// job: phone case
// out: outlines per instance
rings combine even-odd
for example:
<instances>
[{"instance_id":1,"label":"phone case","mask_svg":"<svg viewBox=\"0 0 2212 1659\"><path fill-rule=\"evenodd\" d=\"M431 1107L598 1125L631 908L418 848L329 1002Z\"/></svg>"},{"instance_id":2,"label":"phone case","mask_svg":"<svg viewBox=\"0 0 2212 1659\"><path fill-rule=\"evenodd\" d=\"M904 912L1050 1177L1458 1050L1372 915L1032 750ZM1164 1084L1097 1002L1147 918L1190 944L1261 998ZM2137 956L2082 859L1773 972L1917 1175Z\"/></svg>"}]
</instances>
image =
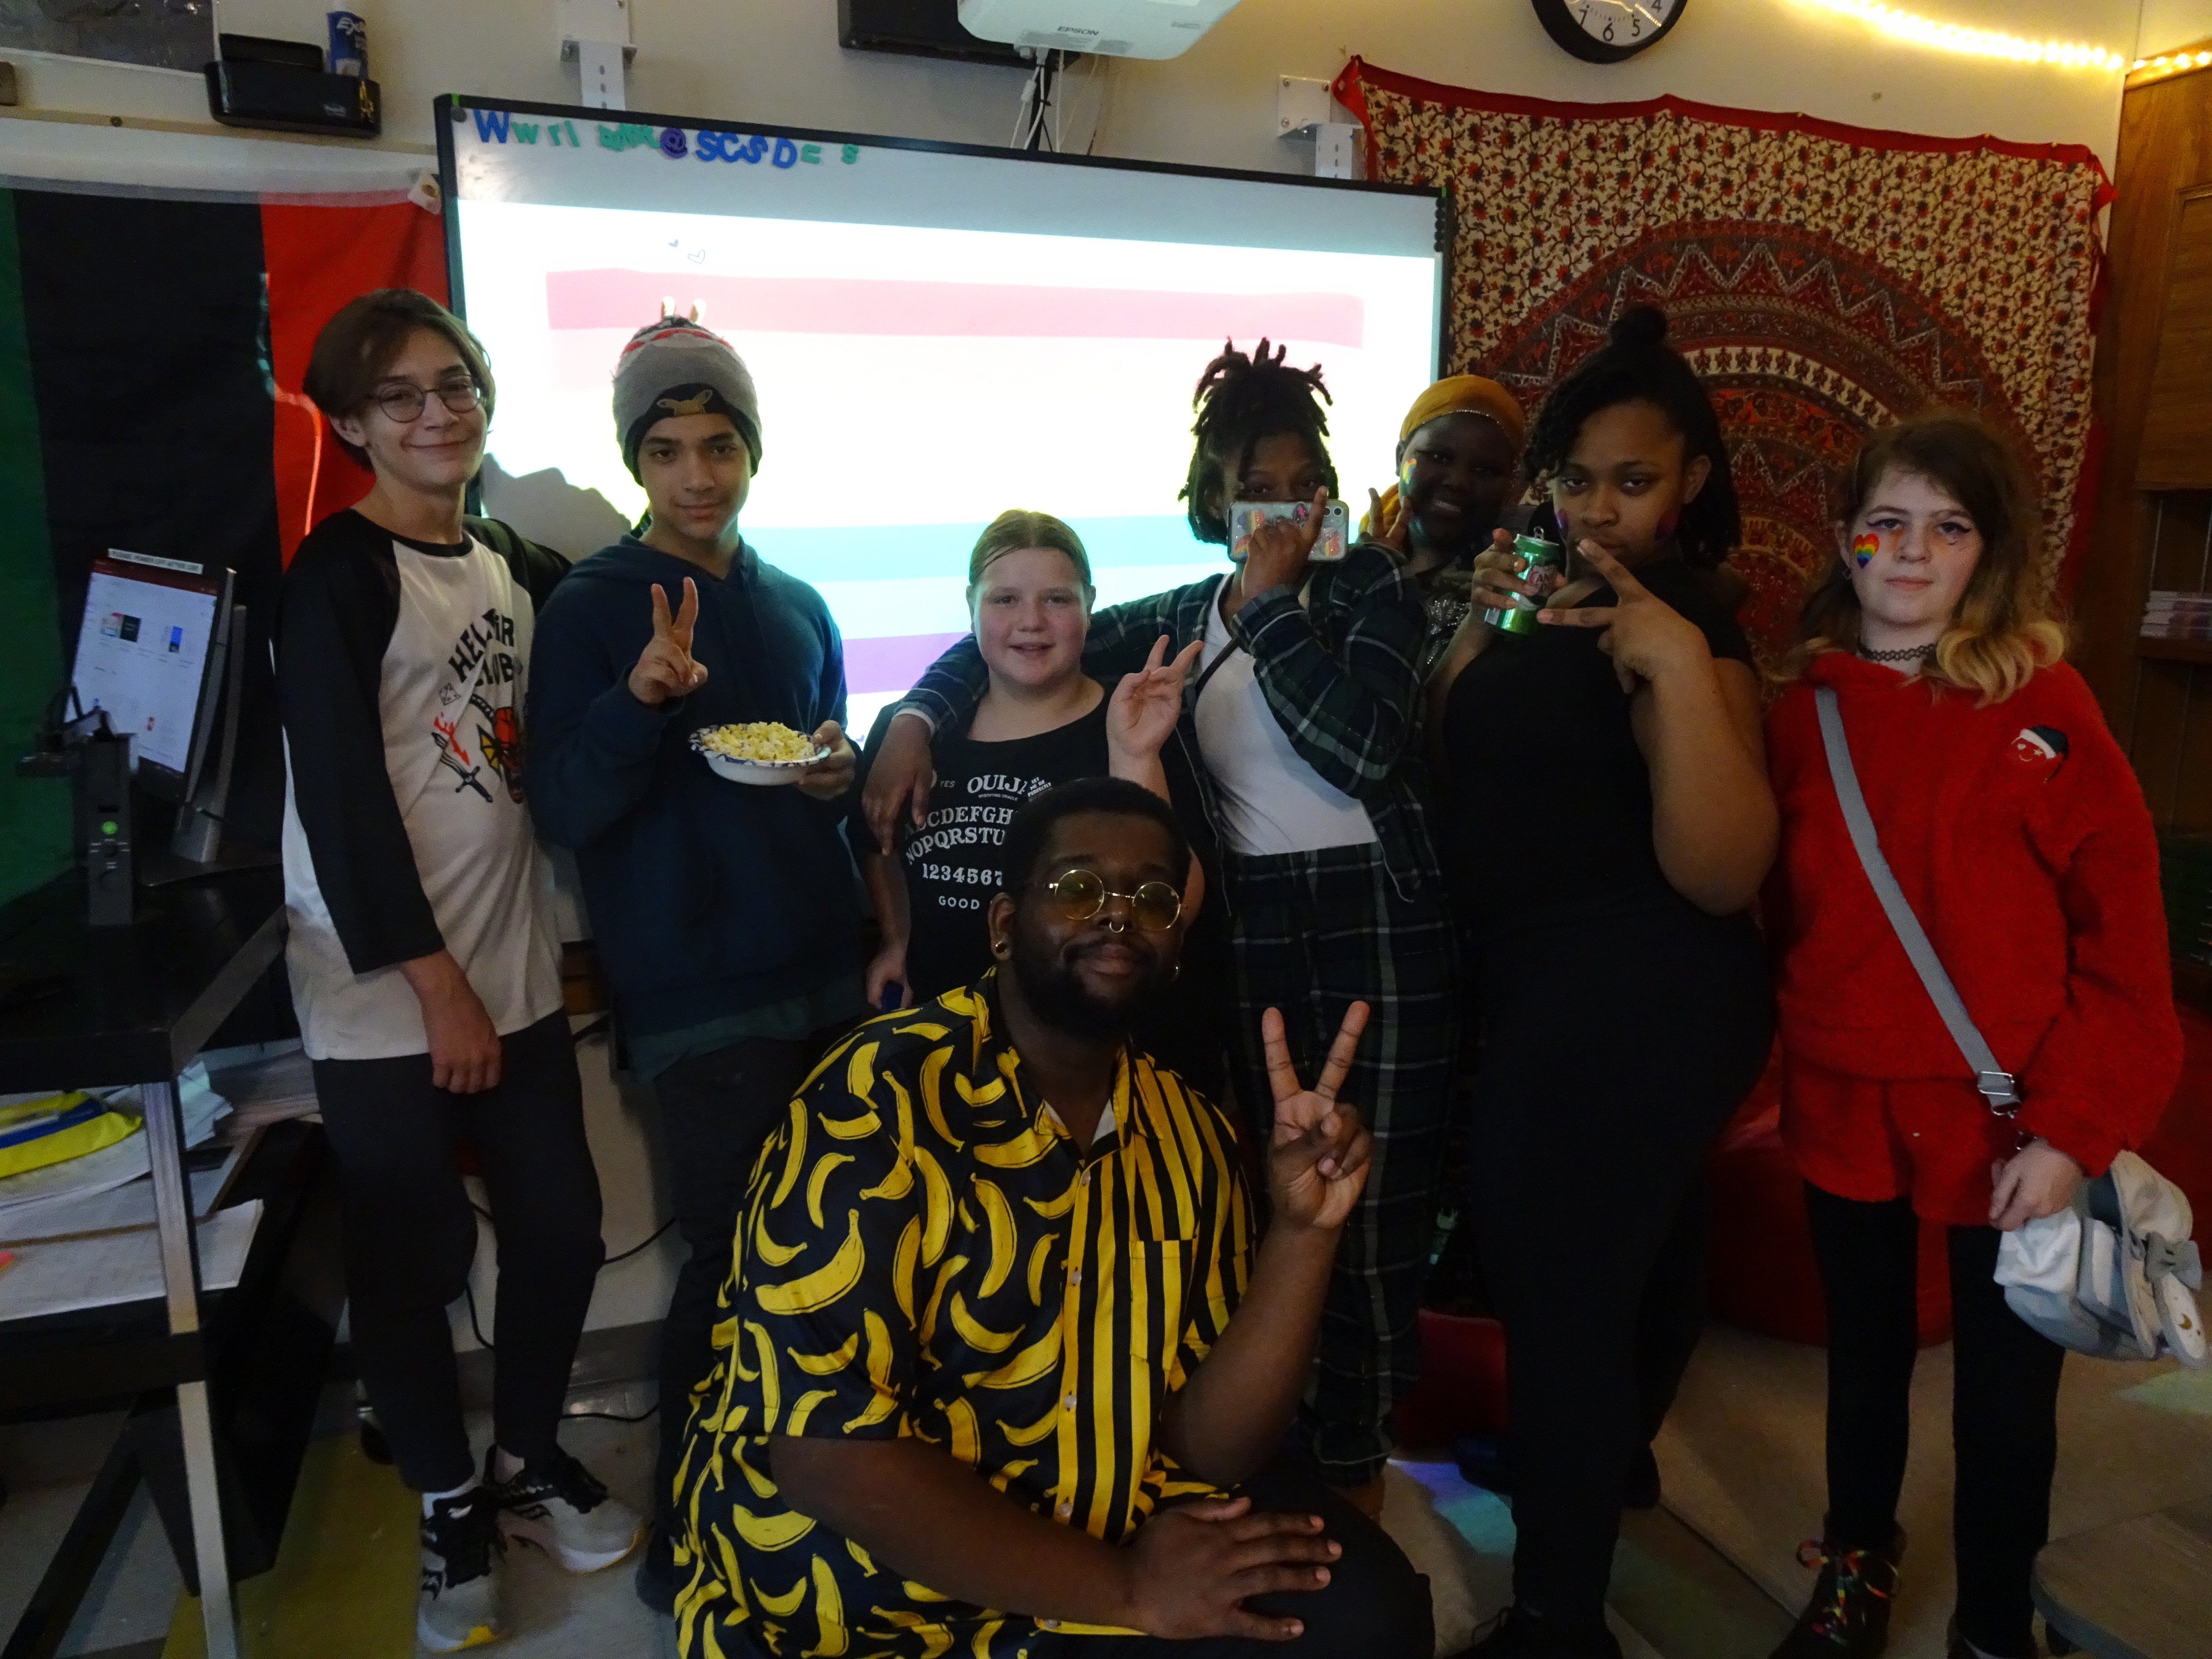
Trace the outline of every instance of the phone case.
<instances>
[{"instance_id":1,"label":"phone case","mask_svg":"<svg viewBox=\"0 0 2212 1659\"><path fill-rule=\"evenodd\" d=\"M1228 515L1231 558L1241 563L1248 556L1251 534L1259 524L1272 520L1289 518L1303 525L1314 509L1310 501L1279 502L1238 501L1231 504ZM1310 562L1339 562L1346 556L1351 544L1348 508L1343 501L1332 500L1325 508L1322 530L1310 558Z\"/></svg>"}]
</instances>

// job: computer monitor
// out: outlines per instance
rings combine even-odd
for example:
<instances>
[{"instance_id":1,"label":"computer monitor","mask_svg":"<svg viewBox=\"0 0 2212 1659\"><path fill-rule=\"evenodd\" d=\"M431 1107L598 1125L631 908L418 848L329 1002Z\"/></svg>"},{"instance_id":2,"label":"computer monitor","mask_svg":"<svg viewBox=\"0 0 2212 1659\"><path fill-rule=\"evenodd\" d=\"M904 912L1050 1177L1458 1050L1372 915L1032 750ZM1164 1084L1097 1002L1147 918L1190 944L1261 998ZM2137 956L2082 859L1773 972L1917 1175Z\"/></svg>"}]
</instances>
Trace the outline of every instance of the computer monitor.
<instances>
[{"instance_id":1,"label":"computer monitor","mask_svg":"<svg viewBox=\"0 0 2212 1659\"><path fill-rule=\"evenodd\" d=\"M181 803L191 800L207 755L220 683L216 667L228 629L231 573L226 569L112 550L93 562L71 678L72 689L83 711L104 710L112 731L131 737L134 782L148 794Z\"/></svg>"}]
</instances>

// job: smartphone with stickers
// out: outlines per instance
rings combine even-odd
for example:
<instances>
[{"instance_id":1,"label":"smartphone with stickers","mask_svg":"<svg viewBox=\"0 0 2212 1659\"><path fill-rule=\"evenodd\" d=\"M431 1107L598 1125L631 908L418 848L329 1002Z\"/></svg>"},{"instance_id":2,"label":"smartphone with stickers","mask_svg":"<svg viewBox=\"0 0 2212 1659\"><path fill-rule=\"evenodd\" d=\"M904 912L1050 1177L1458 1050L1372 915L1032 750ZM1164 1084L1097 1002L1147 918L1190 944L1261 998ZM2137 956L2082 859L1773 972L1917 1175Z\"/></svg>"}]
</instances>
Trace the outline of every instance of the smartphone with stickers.
<instances>
[{"instance_id":1,"label":"smartphone with stickers","mask_svg":"<svg viewBox=\"0 0 2212 1659\"><path fill-rule=\"evenodd\" d=\"M1249 554L1251 534L1261 523L1288 518L1303 526L1315 510L1310 501L1281 502L1237 501L1231 504L1226 515L1230 535L1230 556L1241 563ZM1349 512L1344 501L1331 500L1324 511L1321 532L1310 558L1310 562L1339 562L1346 556L1350 544Z\"/></svg>"}]
</instances>

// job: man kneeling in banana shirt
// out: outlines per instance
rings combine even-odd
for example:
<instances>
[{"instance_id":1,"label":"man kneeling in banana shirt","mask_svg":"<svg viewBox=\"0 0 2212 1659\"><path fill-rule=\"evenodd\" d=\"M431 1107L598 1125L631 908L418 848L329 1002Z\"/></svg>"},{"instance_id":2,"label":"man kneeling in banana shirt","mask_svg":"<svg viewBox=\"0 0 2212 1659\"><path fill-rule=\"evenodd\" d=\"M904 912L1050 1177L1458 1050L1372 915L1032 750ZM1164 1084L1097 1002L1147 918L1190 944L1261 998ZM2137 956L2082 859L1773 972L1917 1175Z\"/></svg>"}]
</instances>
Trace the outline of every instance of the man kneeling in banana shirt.
<instances>
[{"instance_id":1,"label":"man kneeling in banana shirt","mask_svg":"<svg viewBox=\"0 0 2212 1659\"><path fill-rule=\"evenodd\" d=\"M978 1659L1224 1659L1267 1644L1331 1659L1426 1659L1433 1646L1427 1586L1389 1539L1285 1449L1342 1226L1364 1183L1370 1139L1352 1104L1334 1099L1367 1014L1354 1003L1314 1088L1295 1077L1275 1012L1265 1017L1275 1122L1266 1160L1269 1221L1260 1238L1226 1116L1129 1042L1136 1016L1173 986L1185 923L1181 900L1190 854L1167 803L1136 785L1102 777L1048 790L1015 815L988 925L997 968L975 986L860 1026L808 1079L755 1168L722 1302L715 1368L692 1394L680 1498L678 1638L684 1656L976 1656Z\"/></svg>"}]
</instances>

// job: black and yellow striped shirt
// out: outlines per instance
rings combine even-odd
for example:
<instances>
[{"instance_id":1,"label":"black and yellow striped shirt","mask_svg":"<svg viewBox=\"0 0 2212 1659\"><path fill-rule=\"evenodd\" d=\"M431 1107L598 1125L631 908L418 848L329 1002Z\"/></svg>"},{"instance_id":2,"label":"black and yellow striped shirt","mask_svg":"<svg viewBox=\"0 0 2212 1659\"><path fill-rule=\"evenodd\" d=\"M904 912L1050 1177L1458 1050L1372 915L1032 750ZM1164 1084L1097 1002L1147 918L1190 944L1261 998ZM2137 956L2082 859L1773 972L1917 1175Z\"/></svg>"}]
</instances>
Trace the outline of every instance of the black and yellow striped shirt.
<instances>
[{"instance_id":1,"label":"black and yellow striped shirt","mask_svg":"<svg viewBox=\"0 0 2212 1659\"><path fill-rule=\"evenodd\" d=\"M1098 1139L1080 1151L1044 1101L1024 1091L1018 1054L998 1029L990 977L977 987L861 1025L810 1077L755 1168L714 1336L718 1364L695 1395L679 1482L686 1524L678 1557L690 1575L677 1610L686 1659L721 1659L729 1626L770 1655L1015 1657L1037 1627L1032 1620L951 1600L872 1559L862 1547L787 1507L770 1477L763 1443L774 1434L872 1440L913 1435L939 1446L1030 1509L1115 1542L1141 1522L1164 1494L1202 1489L1176 1471L1156 1443L1160 1409L1217 1341L1246 1284L1251 1220L1225 1118L1145 1054L1126 1052Z\"/></svg>"}]
</instances>

